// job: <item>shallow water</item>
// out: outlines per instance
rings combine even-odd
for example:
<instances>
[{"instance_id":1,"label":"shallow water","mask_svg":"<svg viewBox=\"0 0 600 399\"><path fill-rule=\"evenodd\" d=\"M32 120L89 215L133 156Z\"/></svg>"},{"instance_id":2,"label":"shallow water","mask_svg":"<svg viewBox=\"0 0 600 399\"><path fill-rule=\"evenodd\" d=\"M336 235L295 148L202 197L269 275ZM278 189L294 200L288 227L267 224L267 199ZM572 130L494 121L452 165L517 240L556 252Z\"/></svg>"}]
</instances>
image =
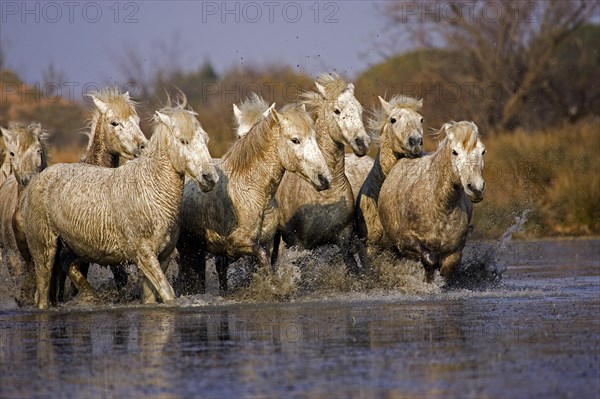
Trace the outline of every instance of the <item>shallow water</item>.
<instances>
[{"instance_id":1,"label":"shallow water","mask_svg":"<svg viewBox=\"0 0 600 399\"><path fill-rule=\"evenodd\" d=\"M139 306L135 300L98 306L67 305L45 312L28 309L7 309L0 312L0 397L319 397L600 397L600 239L513 242L499 253L487 254L485 243L470 246L471 260L485 259L486 273L473 283L451 289L422 283L420 270L414 269L399 277L385 269L377 277L353 283L336 271L337 261L325 262L317 255L291 251L278 281L240 282L232 295L224 299L212 294L180 298L171 305ZM269 299L255 297L257 289L270 286L276 293ZM487 273L491 261L485 257L494 256L494 273ZM239 273L233 268L232 281Z\"/></svg>"}]
</instances>

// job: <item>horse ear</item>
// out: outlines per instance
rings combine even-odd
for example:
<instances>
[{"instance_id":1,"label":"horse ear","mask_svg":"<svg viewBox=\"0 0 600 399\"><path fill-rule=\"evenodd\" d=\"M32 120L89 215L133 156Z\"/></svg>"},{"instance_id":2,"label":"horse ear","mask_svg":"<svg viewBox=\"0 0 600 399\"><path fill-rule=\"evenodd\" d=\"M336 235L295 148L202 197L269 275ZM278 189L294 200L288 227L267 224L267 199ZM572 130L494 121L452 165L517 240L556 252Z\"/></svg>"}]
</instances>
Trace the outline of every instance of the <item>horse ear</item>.
<instances>
[{"instance_id":1,"label":"horse ear","mask_svg":"<svg viewBox=\"0 0 600 399\"><path fill-rule=\"evenodd\" d=\"M391 113L392 109L391 105L380 96L378 96L378 97L383 109L389 114Z\"/></svg>"},{"instance_id":2,"label":"horse ear","mask_svg":"<svg viewBox=\"0 0 600 399\"><path fill-rule=\"evenodd\" d=\"M417 103L417 110L420 110L422 108L423 104L423 99L420 99Z\"/></svg>"},{"instance_id":3,"label":"horse ear","mask_svg":"<svg viewBox=\"0 0 600 399\"><path fill-rule=\"evenodd\" d=\"M280 124L280 115L275 108L275 103L271 103L273 104L263 113L263 117L267 117L270 115L276 123Z\"/></svg>"},{"instance_id":4,"label":"horse ear","mask_svg":"<svg viewBox=\"0 0 600 399\"><path fill-rule=\"evenodd\" d=\"M171 127L171 118L168 116L158 111L155 111L156 114L162 123L163 123L169 127Z\"/></svg>"},{"instance_id":5,"label":"horse ear","mask_svg":"<svg viewBox=\"0 0 600 399\"><path fill-rule=\"evenodd\" d=\"M130 95L128 91L126 91L123 95L123 96L126 100L130 100Z\"/></svg>"},{"instance_id":6,"label":"horse ear","mask_svg":"<svg viewBox=\"0 0 600 399\"><path fill-rule=\"evenodd\" d=\"M453 133L451 129L453 125L452 123L445 123L441 128L440 130L444 132L447 138L451 140L453 139Z\"/></svg>"},{"instance_id":7,"label":"horse ear","mask_svg":"<svg viewBox=\"0 0 600 399\"><path fill-rule=\"evenodd\" d=\"M315 85L317 89L321 94L323 97L327 97L325 87L319 83L317 82L315 82Z\"/></svg>"},{"instance_id":8,"label":"horse ear","mask_svg":"<svg viewBox=\"0 0 600 399\"><path fill-rule=\"evenodd\" d=\"M306 107L305 103L301 103L300 107L302 110L302 111L306 112Z\"/></svg>"},{"instance_id":9,"label":"horse ear","mask_svg":"<svg viewBox=\"0 0 600 399\"><path fill-rule=\"evenodd\" d=\"M241 123L242 113L238 106L234 103L233 106L233 112L236 120L239 125L240 121Z\"/></svg>"},{"instance_id":10,"label":"horse ear","mask_svg":"<svg viewBox=\"0 0 600 399\"><path fill-rule=\"evenodd\" d=\"M28 125L28 129L33 132L33 133L38 139L40 138L42 134L42 130L41 123L37 122L33 122Z\"/></svg>"},{"instance_id":11,"label":"horse ear","mask_svg":"<svg viewBox=\"0 0 600 399\"><path fill-rule=\"evenodd\" d=\"M4 138L7 143L11 141L12 139L12 132L8 129L4 128L0 126L0 137L4 137Z\"/></svg>"},{"instance_id":12,"label":"horse ear","mask_svg":"<svg viewBox=\"0 0 600 399\"><path fill-rule=\"evenodd\" d=\"M106 114L108 110L108 106L106 103L95 96L93 95L89 95L92 99L97 109L99 110L101 114Z\"/></svg>"},{"instance_id":13,"label":"horse ear","mask_svg":"<svg viewBox=\"0 0 600 399\"><path fill-rule=\"evenodd\" d=\"M275 109L275 103L272 103L272 104L268 109L264 111L262 115L264 118L268 118L273 112Z\"/></svg>"},{"instance_id":14,"label":"horse ear","mask_svg":"<svg viewBox=\"0 0 600 399\"><path fill-rule=\"evenodd\" d=\"M346 90L347 90L352 94L354 94L354 90L355 88L353 84L351 83L350 83L346 86Z\"/></svg>"},{"instance_id":15,"label":"horse ear","mask_svg":"<svg viewBox=\"0 0 600 399\"><path fill-rule=\"evenodd\" d=\"M272 114L273 120L278 124L280 124L280 115L278 111L274 109L273 108Z\"/></svg>"}]
</instances>

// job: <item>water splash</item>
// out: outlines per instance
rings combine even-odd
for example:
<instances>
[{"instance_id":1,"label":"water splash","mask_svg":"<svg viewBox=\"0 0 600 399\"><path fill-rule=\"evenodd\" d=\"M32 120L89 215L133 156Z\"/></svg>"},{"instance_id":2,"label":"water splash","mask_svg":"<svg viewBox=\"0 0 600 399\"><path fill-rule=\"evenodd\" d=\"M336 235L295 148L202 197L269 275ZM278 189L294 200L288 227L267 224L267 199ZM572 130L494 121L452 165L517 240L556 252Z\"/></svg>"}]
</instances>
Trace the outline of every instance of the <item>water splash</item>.
<instances>
[{"instance_id":1,"label":"water splash","mask_svg":"<svg viewBox=\"0 0 600 399\"><path fill-rule=\"evenodd\" d=\"M507 269L506 261L502 260L503 256L508 250L508 246L512 240L513 234L523 231L530 209L525 209L521 215L515 217L515 221L502 235L498 241L494 242L479 242L469 243L464 247L462 260L455 273L455 278L448 288L462 288L474 290L481 290L491 288L500 284L503 276Z\"/></svg>"},{"instance_id":2,"label":"water splash","mask_svg":"<svg viewBox=\"0 0 600 399\"><path fill-rule=\"evenodd\" d=\"M524 230L529 210L525 210L497 241L468 242L463 252L463 259L456 272L456 278L452 284L445 285L444 279L437 275L433 283L425 283L423 265L418 261L402 259L392 252L383 252L372 258L372 271L366 275L356 276L348 273L338 246L324 246L311 251L292 247L285 249L280 257L276 271L257 269L250 258L243 258L231 264L229 270L229 281L230 293L223 297L218 294L218 281L213 259L208 259L206 273L207 293L181 297L174 302L174 306L205 306L252 302L317 301L356 299L362 300L403 296L425 297L463 290L482 291L498 286L507 268L506 254L514 234ZM125 288L117 291L109 268L95 266L90 269L89 279L98 292L98 301L93 301L90 306L133 304L140 304L142 278L136 267L129 265L129 282ZM177 263L174 259L167 273L168 279L172 284L177 274ZM81 302L65 303L67 308L82 306Z\"/></svg>"},{"instance_id":3,"label":"water splash","mask_svg":"<svg viewBox=\"0 0 600 399\"><path fill-rule=\"evenodd\" d=\"M259 270L252 272L250 278L244 276L251 268L241 260L231 265L230 278L230 285L236 285L232 296L237 300L255 302L265 302L287 300L321 300L329 298L343 299L346 295L362 294L378 296L389 294L403 294L426 295L441 292L442 280L438 279L434 284L424 283L424 271L421 262L399 259L391 253L383 252L372 259L372 270L368 275L355 276L348 272L338 247L334 246L324 246L311 251L294 247L286 249L281 256L275 273Z\"/></svg>"},{"instance_id":4,"label":"water splash","mask_svg":"<svg viewBox=\"0 0 600 399\"><path fill-rule=\"evenodd\" d=\"M501 237L499 241L498 247L498 251L503 252L507 250L508 244L512 241L512 237L514 233L520 232L524 231L524 226L527 220L527 216L531 210L526 208L522 213L520 217L518 216L515 217L515 223L507 229Z\"/></svg>"}]
</instances>

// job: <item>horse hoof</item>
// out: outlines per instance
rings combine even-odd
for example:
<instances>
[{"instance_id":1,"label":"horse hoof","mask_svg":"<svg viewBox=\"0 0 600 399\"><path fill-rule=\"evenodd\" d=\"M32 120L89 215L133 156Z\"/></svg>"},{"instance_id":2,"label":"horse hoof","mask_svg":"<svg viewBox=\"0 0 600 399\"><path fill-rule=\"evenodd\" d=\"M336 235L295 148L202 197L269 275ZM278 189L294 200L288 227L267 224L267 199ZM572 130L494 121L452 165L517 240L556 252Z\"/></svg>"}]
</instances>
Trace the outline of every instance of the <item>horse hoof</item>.
<instances>
[{"instance_id":1,"label":"horse hoof","mask_svg":"<svg viewBox=\"0 0 600 399\"><path fill-rule=\"evenodd\" d=\"M157 300L154 294L144 297L143 302L143 304L156 304L157 302Z\"/></svg>"},{"instance_id":2,"label":"horse hoof","mask_svg":"<svg viewBox=\"0 0 600 399\"><path fill-rule=\"evenodd\" d=\"M426 270L425 275L425 281L428 285L429 284L433 283L435 270Z\"/></svg>"}]
</instances>

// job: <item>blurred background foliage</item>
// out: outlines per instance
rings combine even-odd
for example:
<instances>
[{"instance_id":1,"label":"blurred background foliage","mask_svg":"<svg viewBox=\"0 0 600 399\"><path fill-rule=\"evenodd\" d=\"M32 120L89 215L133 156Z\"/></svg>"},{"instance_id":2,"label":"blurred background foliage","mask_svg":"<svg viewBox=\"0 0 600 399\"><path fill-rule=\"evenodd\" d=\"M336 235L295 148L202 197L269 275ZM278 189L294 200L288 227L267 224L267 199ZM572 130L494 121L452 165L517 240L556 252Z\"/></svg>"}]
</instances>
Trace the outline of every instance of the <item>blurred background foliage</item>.
<instances>
[{"instance_id":1,"label":"blurred background foliage","mask_svg":"<svg viewBox=\"0 0 600 399\"><path fill-rule=\"evenodd\" d=\"M397 33L398 40L410 40L416 44L410 52L398 53L390 46L381 49L382 61L359 74L355 79L356 95L367 111L377 104L377 96L408 95L424 99L423 115L426 129L435 129L450 120L472 120L478 124L487 148L485 177L488 182L485 201L475 207L475 236L497 238L524 209L531 210L526 236L600 235L600 25L595 24L592 17L598 10L598 2L568 1L528 1L524 2L494 2L495 7L502 7L501 17L492 21L477 14L441 21L411 20L401 8L403 2L389 2L381 10L382 17ZM285 64L235 67L217 72L209 62L187 70L176 62L148 71L141 54L130 48L125 58L119 59L114 66L125 75L124 84L139 103L143 132L151 134L150 117L169 95L174 97L181 88L211 139L209 148L214 157L222 156L235 139L232 106L255 91L279 106L296 101L299 93L313 88L315 78ZM40 84L22 82L17 72L5 68L0 54L0 124L6 126L9 120L37 120L53 134L51 154L53 162L75 162L81 155L88 137L81 134L87 124L89 101L58 96L48 89L67 80L53 65L49 65ZM539 18L533 22L516 13L536 4ZM435 139L427 138L426 149L433 150L436 145ZM482 8L491 1L477 2Z\"/></svg>"}]
</instances>

